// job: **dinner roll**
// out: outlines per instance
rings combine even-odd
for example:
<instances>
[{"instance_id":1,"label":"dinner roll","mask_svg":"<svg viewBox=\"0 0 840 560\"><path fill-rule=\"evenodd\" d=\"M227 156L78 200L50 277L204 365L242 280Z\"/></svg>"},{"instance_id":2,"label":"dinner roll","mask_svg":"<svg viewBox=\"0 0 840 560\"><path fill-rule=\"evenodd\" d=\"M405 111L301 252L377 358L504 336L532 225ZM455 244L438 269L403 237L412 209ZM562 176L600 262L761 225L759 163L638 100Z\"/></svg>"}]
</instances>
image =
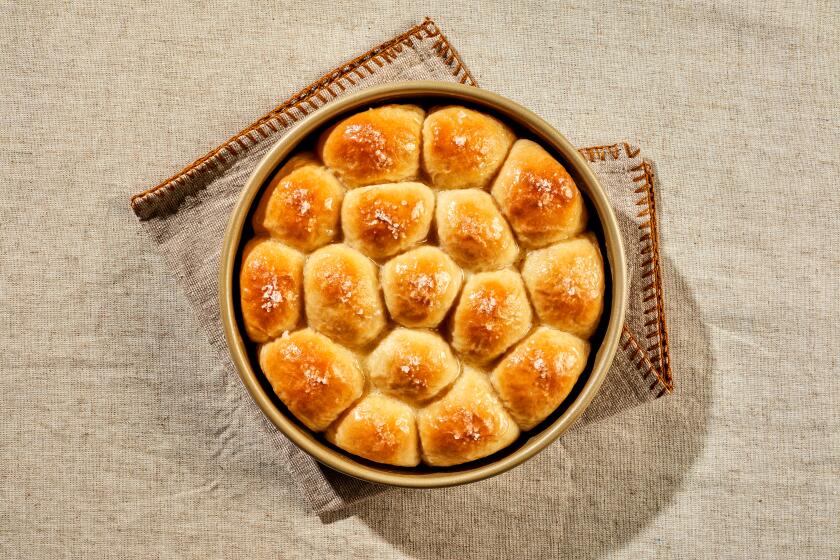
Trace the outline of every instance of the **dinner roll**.
<instances>
[{"instance_id":1,"label":"dinner roll","mask_svg":"<svg viewBox=\"0 0 840 560\"><path fill-rule=\"evenodd\" d=\"M457 295L461 285L463 274L460 268L442 250L428 246L423 246L393 258L382 267L381 279L385 302L392 318L400 324L411 327L436 327L444 318Z\"/></svg>"},{"instance_id":2,"label":"dinner roll","mask_svg":"<svg viewBox=\"0 0 840 560\"><path fill-rule=\"evenodd\" d=\"M581 195L575 183L563 166L539 145L529 140L519 139L513 146L499 174L494 181L491 192L504 214L508 219L522 244L534 248L543 247L555 241L565 239L581 232L586 228L587 212Z\"/></svg>"},{"instance_id":3,"label":"dinner roll","mask_svg":"<svg viewBox=\"0 0 840 560\"><path fill-rule=\"evenodd\" d=\"M460 371L460 365L452 353L448 345L439 335L426 331L398 328L391 332L368 357L367 363L372 383L382 391L398 398L415 403L430 399L455 380Z\"/></svg>"},{"instance_id":4,"label":"dinner roll","mask_svg":"<svg viewBox=\"0 0 840 560\"><path fill-rule=\"evenodd\" d=\"M352 352L308 328L282 337L262 346L259 351L259 363L275 393L296 417L312 430L321 431L327 428L339 415L361 396L365 382L364 375Z\"/></svg>"},{"instance_id":5,"label":"dinner roll","mask_svg":"<svg viewBox=\"0 0 840 560\"><path fill-rule=\"evenodd\" d=\"M445 191L438 194L436 213L437 231L440 245L461 266L472 271L495 270L512 264L517 258L519 251L508 224L497 208L492 198L488 193L475 189Z\"/></svg>"},{"instance_id":6,"label":"dinner roll","mask_svg":"<svg viewBox=\"0 0 840 560\"><path fill-rule=\"evenodd\" d=\"M466 368L446 395L418 412L418 430L421 442L421 451L425 463L434 466L446 466L459 464L487 456L505 447L514 441L519 435L518 427L499 401L485 375L470 368Z\"/></svg>"},{"instance_id":7,"label":"dinner roll","mask_svg":"<svg viewBox=\"0 0 840 560\"><path fill-rule=\"evenodd\" d=\"M340 209L344 194L344 189L336 177L329 171L310 153L305 153L293 157L272 179L256 210L252 220L255 231L270 235L301 251L309 252L332 241L337 233Z\"/></svg>"},{"instance_id":8,"label":"dinner roll","mask_svg":"<svg viewBox=\"0 0 840 560\"><path fill-rule=\"evenodd\" d=\"M305 310L310 326L343 344L356 347L363 346L375 339L385 326L386 320L379 292L379 285L375 265L362 254L351 248L341 244L335 244L317 250L306 261L303 274Z\"/></svg>"},{"instance_id":9,"label":"dinner roll","mask_svg":"<svg viewBox=\"0 0 840 560\"><path fill-rule=\"evenodd\" d=\"M375 462L399 466L416 466L420 460L414 409L398 400L379 394L369 394L338 420L326 433L327 440L344 450Z\"/></svg>"},{"instance_id":10,"label":"dinner roll","mask_svg":"<svg viewBox=\"0 0 840 560\"><path fill-rule=\"evenodd\" d=\"M576 336L548 327L540 327L502 360L492 373L491 381L506 408L522 430L530 430L551 414L568 396L586 365L590 344Z\"/></svg>"},{"instance_id":11,"label":"dinner roll","mask_svg":"<svg viewBox=\"0 0 840 560\"><path fill-rule=\"evenodd\" d=\"M245 245L240 272L240 298L243 320L248 337L255 342L265 342L296 326L300 317L301 299L300 294L304 259L301 254L277 241L262 236L251 240Z\"/></svg>"},{"instance_id":12,"label":"dinner roll","mask_svg":"<svg viewBox=\"0 0 840 560\"><path fill-rule=\"evenodd\" d=\"M602 257L596 240L592 234L586 235L559 242L547 248L531 252L524 261L522 273L538 316L546 323L559 329L583 338L589 338L594 334L602 314L605 285Z\"/></svg>"},{"instance_id":13,"label":"dinner roll","mask_svg":"<svg viewBox=\"0 0 840 560\"><path fill-rule=\"evenodd\" d=\"M452 328L452 346L468 361L482 363L494 359L527 334L531 327L532 315L531 309L522 280L516 272L508 270L476 274L467 280L454 313Z\"/></svg>"},{"instance_id":14,"label":"dinner roll","mask_svg":"<svg viewBox=\"0 0 840 560\"><path fill-rule=\"evenodd\" d=\"M421 183L405 182L364 187L348 192L343 203L341 214L345 242L374 259L380 259L394 255L423 240L428 234L434 211L434 194L429 188Z\"/></svg>"},{"instance_id":15,"label":"dinner roll","mask_svg":"<svg viewBox=\"0 0 840 560\"><path fill-rule=\"evenodd\" d=\"M318 145L319 154L326 165L335 171L346 185L351 188L367 185L413 179L418 176L421 147L420 140L424 111L415 105L387 105L354 114L323 133Z\"/></svg>"},{"instance_id":16,"label":"dinner roll","mask_svg":"<svg viewBox=\"0 0 840 560\"><path fill-rule=\"evenodd\" d=\"M423 126L423 162L426 173L432 178L434 186L447 189L454 188L486 188L501 166L515 138L510 128L491 116L460 106L448 106L431 111L425 120Z\"/></svg>"}]
</instances>

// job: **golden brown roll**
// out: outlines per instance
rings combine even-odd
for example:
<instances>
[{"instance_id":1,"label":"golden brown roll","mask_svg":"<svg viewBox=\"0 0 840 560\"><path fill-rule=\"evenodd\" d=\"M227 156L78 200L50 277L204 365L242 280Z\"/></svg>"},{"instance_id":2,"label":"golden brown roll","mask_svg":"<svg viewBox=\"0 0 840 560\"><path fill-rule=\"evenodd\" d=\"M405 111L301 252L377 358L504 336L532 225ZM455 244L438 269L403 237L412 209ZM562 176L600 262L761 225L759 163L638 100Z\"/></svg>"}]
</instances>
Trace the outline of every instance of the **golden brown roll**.
<instances>
[{"instance_id":1,"label":"golden brown roll","mask_svg":"<svg viewBox=\"0 0 840 560\"><path fill-rule=\"evenodd\" d=\"M531 326L532 312L522 280L518 273L509 270L476 274L467 280L454 313L452 328L452 345L468 362L483 363L495 358L527 334Z\"/></svg>"},{"instance_id":2,"label":"golden brown roll","mask_svg":"<svg viewBox=\"0 0 840 560\"><path fill-rule=\"evenodd\" d=\"M393 258L382 267L381 279L385 302L392 318L400 324L411 327L435 327L443 320L459 291L463 276L461 269L442 251L434 247L423 246Z\"/></svg>"},{"instance_id":3,"label":"golden brown roll","mask_svg":"<svg viewBox=\"0 0 840 560\"><path fill-rule=\"evenodd\" d=\"M538 316L549 325L583 338L589 338L594 334L602 314L605 285L603 262L597 242L592 234L559 242L547 248L531 252L524 261L522 273Z\"/></svg>"},{"instance_id":4,"label":"golden brown roll","mask_svg":"<svg viewBox=\"0 0 840 560\"><path fill-rule=\"evenodd\" d=\"M438 194L436 213L436 220L439 242L442 248L461 266L472 271L480 271L500 269L513 263L520 252L507 222L497 208L492 198L488 193L475 189L453 191L445 191Z\"/></svg>"},{"instance_id":5,"label":"golden brown roll","mask_svg":"<svg viewBox=\"0 0 840 560\"><path fill-rule=\"evenodd\" d=\"M563 166L539 145L529 140L520 139L513 146L499 174L494 181L491 192L523 245L534 248L543 247L553 242L571 237L586 229L587 212L581 195L575 183Z\"/></svg>"},{"instance_id":6,"label":"golden brown roll","mask_svg":"<svg viewBox=\"0 0 840 560\"><path fill-rule=\"evenodd\" d=\"M423 126L423 163L425 171L432 178L434 186L447 189L456 188L486 188L501 166L515 138L510 128L491 116L460 106L448 106L431 111L425 120Z\"/></svg>"},{"instance_id":7,"label":"golden brown roll","mask_svg":"<svg viewBox=\"0 0 840 560\"><path fill-rule=\"evenodd\" d=\"M519 435L518 427L499 401L485 375L470 368L465 368L464 372L445 396L419 411L417 417L421 446L421 452L425 463L434 466L446 466L460 464L490 455L512 443Z\"/></svg>"},{"instance_id":8,"label":"golden brown roll","mask_svg":"<svg viewBox=\"0 0 840 560\"><path fill-rule=\"evenodd\" d=\"M240 273L240 299L243 318L247 334L252 341L265 342L296 326L300 318L302 273L304 259L301 254L277 241L268 238L259 237L251 240L245 245Z\"/></svg>"},{"instance_id":9,"label":"golden brown roll","mask_svg":"<svg viewBox=\"0 0 840 560\"><path fill-rule=\"evenodd\" d=\"M439 336L428 331L414 330L399 328L391 332L368 357L367 363L372 383L385 393L412 403L418 403L430 399L454 381L460 371L460 364L451 351L448 344Z\"/></svg>"},{"instance_id":10,"label":"golden brown roll","mask_svg":"<svg viewBox=\"0 0 840 560\"><path fill-rule=\"evenodd\" d=\"M343 120L323 134L319 142L318 151L325 164L336 172L345 184L351 188L367 185L415 179L418 174L421 148L420 139L424 111L415 105L387 105L355 114Z\"/></svg>"},{"instance_id":11,"label":"golden brown roll","mask_svg":"<svg viewBox=\"0 0 840 560\"><path fill-rule=\"evenodd\" d=\"M332 342L328 338L309 329L305 329L282 337L262 346L259 351L259 363L275 393L296 417L312 430L321 431L327 428L339 415L361 396L365 382L364 375L353 354L348 350Z\"/></svg>"},{"instance_id":12,"label":"golden brown roll","mask_svg":"<svg viewBox=\"0 0 840 560\"><path fill-rule=\"evenodd\" d=\"M414 409L400 401L381 394L369 394L337 421L325 434L328 440L344 450L375 462L400 466L416 466L420 460Z\"/></svg>"},{"instance_id":13,"label":"golden brown roll","mask_svg":"<svg viewBox=\"0 0 840 560\"><path fill-rule=\"evenodd\" d=\"M296 155L275 175L262 198L253 217L253 225L256 232L270 235L301 251L309 252L332 241L337 233L340 210L345 191L336 177L316 160L311 153Z\"/></svg>"},{"instance_id":14,"label":"golden brown roll","mask_svg":"<svg viewBox=\"0 0 840 560\"><path fill-rule=\"evenodd\" d=\"M307 259L303 273L305 309L309 325L340 343L356 347L363 346L375 339L385 326L386 320L380 296L376 267L370 260L356 250L341 244L335 244L319 249Z\"/></svg>"},{"instance_id":15,"label":"golden brown roll","mask_svg":"<svg viewBox=\"0 0 840 560\"><path fill-rule=\"evenodd\" d=\"M568 396L586 365L590 344L576 336L548 327L540 327L520 344L500 362L491 375L491 381L506 408L522 430L530 430L551 414Z\"/></svg>"},{"instance_id":16,"label":"golden brown roll","mask_svg":"<svg viewBox=\"0 0 840 560\"><path fill-rule=\"evenodd\" d=\"M382 259L396 254L425 239L428 233L434 211L434 194L429 188L421 183L405 182L364 187L348 192L345 198L341 213L345 242L374 259Z\"/></svg>"}]
</instances>

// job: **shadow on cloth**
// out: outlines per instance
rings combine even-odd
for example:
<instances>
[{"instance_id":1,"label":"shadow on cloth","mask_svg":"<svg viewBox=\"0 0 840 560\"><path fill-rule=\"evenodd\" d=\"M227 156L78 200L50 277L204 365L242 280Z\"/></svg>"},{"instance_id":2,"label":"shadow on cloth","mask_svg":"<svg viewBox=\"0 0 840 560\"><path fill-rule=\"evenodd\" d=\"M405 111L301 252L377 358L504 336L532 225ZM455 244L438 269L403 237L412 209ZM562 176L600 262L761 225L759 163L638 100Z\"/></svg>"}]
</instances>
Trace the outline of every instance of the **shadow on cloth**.
<instances>
[{"instance_id":1,"label":"shadow on cloth","mask_svg":"<svg viewBox=\"0 0 840 560\"><path fill-rule=\"evenodd\" d=\"M340 516L355 515L399 550L418 558L482 558L516 551L517 556L593 558L632 539L669 502L703 448L710 406L713 365L708 334L690 289L666 257L662 262L670 322L671 352L676 387L675 394L569 433L534 459L505 474L489 480L462 487L428 491L401 490L375 497L348 510Z\"/></svg>"}]
</instances>

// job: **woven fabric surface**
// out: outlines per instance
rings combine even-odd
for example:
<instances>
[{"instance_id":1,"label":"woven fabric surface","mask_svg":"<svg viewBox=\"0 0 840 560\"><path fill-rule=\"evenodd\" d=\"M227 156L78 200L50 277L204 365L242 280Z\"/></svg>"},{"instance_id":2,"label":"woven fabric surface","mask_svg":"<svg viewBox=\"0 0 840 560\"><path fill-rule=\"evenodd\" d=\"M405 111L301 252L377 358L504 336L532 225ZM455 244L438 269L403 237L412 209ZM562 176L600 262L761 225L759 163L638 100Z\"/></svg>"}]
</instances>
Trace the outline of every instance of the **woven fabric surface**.
<instances>
[{"instance_id":1,"label":"woven fabric surface","mask_svg":"<svg viewBox=\"0 0 840 560\"><path fill-rule=\"evenodd\" d=\"M268 7L240 0L188 4L143 2L129 8L82 0L75 2L11 2L0 4L0 220L0 556L7 558L115 557L390 558L836 558L840 545L840 439L838 338L840 244L838 165L840 108L840 13L833 2L632 1L603 3L485 2L471 7L433 0L416 9L373 0L361 11L319 0ZM126 203L131 195L184 167L331 67L407 29L428 13L443 27L480 85L534 109L579 146L603 145L627 137L655 162L656 199L670 354L677 380L674 394L576 429L522 467L480 483L432 492L397 490L348 506L328 524L313 513L298 485L291 482L244 394L231 417L217 421L227 405L215 401L235 388L172 272Z\"/></svg>"},{"instance_id":2,"label":"woven fabric surface","mask_svg":"<svg viewBox=\"0 0 840 560\"><path fill-rule=\"evenodd\" d=\"M236 373L228 357L219 311L217 274L224 227L245 182L267 150L293 126L334 99L362 88L395 80L429 79L453 81L475 85L474 79L435 23L429 20L333 70L170 179L131 198L132 207L178 279L223 365L226 391L212 399L220 410L208 411L208 422L226 422L233 414L259 415L256 404L242 403L244 388L236 383ZM643 161L639 150L624 144L581 149L600 177L618 215L625 241L631 294L619 354L591 410L579 420L581 425L664 395L672 389L658 255L653 178L649 162ZM263 419L262 430L278 454L278 463L287 469L291 479L300 484L314 511L319 515L330 514L386 488L334 472L313 460ZM240 443L233 438L228 445L235 446Z\"/></svg>"}]
</instances>

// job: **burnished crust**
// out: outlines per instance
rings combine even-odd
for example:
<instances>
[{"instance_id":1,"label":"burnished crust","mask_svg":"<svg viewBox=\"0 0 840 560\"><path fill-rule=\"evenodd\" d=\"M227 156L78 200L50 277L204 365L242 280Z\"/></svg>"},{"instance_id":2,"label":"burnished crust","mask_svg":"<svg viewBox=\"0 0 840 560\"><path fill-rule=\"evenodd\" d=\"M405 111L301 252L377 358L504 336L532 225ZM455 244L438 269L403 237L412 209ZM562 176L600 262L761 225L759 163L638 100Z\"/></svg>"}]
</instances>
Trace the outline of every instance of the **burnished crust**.
<instances>
[{"instance_id":1,"label":"burnished crust","mask_svg":"<svg viewBox=\"0 0 840 560\"><path fill-rule=\"evenodd\" d=\"M423 163L426 173L430 176L435 187L446 189L457 188L486 188L501 166L516 137L510 128L495 118L483 113L460 106L447 106L430 111L423 124Z\"/></svg>"},{"instance_id":2,"label":"burnished crust","mask_svg":"<svg viewBox=\"0 0 840 560\"><path fill-rule=\"evenodd\" d=\"M345 236L345 242L374 259L380 260L406 250L427 237L434 212L434 193L422 183L407 182L369 186L353 190L346 195L341 212L342 225Z\"/></svg>"},{"instance_id":3,"label":"burnished crust","mask_svg":"<svg viewBox=\"0 0 840 560\"><path fill-rule=\"evenodd\" d=\"M415 105L386 105L355 114L343 120L323 134L318 145L318 153L326 165L335 171L345 184L350 188L368 185L414 179L418 176L421 147L421 133L424 111Z\"/></svg>"},{"instance_id":4,"label":"burnished crust","mask_svg":"<svg viewBox=\"0 0 840 560\"><path fill-rule=\"evenodd\" d=\"M587 214L583 199L574 181L563 166L539 145L529 140L519 139L513 146L499 174L494 181L491 192L516 233L519 240L523 245L533 248L542 247L556 241L571 237L586 230Z\"/></svg>"},{"instance_id":5,"label":"burnished crust","mask_svg":"<svg viewBox=\"0 0 840 560\"><path fill-rule=\"evenodd\" d=\"M270 235L299 250L307 252L314 250L332 241L337 234L340 211L344 195L344 188L332 173L320 164L312 153L303 153L295 156L275 175L261 199L252 219L253 228L259 233Z\"/></svg>"},{"instance_id":6,"label":"burnished crust","mask_svg":"<svg viewBox=\"0 0 840 560\"><path fill-rule=\"evenodd\" d=\"M272 239L260 237L251 240L245 245L240 272L240 300L244 325L249 338L256 342L265 342L296 326L300 318L302 273L304 258L301 254Z\"/></svg>"},{"instance_id":7,"label":"burnished crust","mask_svg":"<svg viewBox=\"0 0 840 560\"><path fill-rule=\"evenodd\" d=\"M514 441L519 435L518 427L499 401L485 375L467 367L452 388L445 396L418 412L418 429L424 463L435 466L446 466L459 464L487 456L505 447Z\"/></svg>"},{"instance_id":8,"label":"burnished crust","mask_svg":"<svg viewBox=\"0 0 840 560\"><path fill-rule=\"evenodd\" d=\"M475 189L439 192L436 211L436 222L439 241L441 246L460 266L473 271L495 270L512 264L518 258L519 250L508 224L497 208L491 196L485 192Z\"/></svg>"},{"instance_id":9,"label":"burnished crust","mask_svg":"<svg viewBox=\"0 0 840 560\"><path fill-rule=\"evenodd\" d=\"M381 394L368 394L328 429L325 435L328 440L346 451L376 462L399 466L416 466L420 461L415 415L413 408L398 400Z\"/></svg>"},{"instance_id":10,"label":"burnished crust","mask_svg":"<svg viewBox=\"0 0 840 560\"><path fill-rule=\"evenodd\" d=\"M361 396L365 382L364 375L353 353L308 328L282 337L262 346L259 352L259 362L275 393L291 412L309 428L319 432L326 429L339 415Z\"/></svg>"},{"instance_id":11,"label":"burnished crust","mask_svg":"<svg viewBox=\"0 0 840 560\"><path fill-rule=\"evenodd\" d=\"M519 274L511 270L479 273L467 280L454 313L452 329L452 345L468 362L481 363L494 359L527 334L531 326L532 314L523 283Z\"/></svg>"},{"instance_id":12,"label":"burnished crust","mask_svg":"<svg viewBox=\"0 0 840 560\"><path fill-rule=\"evenodd\" d=\"M379 285L375 265L361 253L343 244L336 244L319 249L307 259L304 269L304 298L307 317L310 326L343 344L359 347L367 344L376 338L385 326L386 321L379 290Z\"/></svg>"},{"instance_id":13,"label":"burnished crust","mask_svg":"<svg viewBox=\"0 0 840 560\"><path fill-rule=\"evenodd\" d=\"M391 317L400 324L411 327L435 327L442 321L456 298L462 282L463 274L460 268L442 251L436 247L424 246L395 257L386 263L381 269L381 280L385 301Z\"/></svg>"},{"instance_id":14,"label":"burnished crust","mask_svg":"<svg viewBox=\"0 0 840 560\"><path fill-rule=\"evenodd\" d=\"M522 430L529 430L547 417L566 399L586 364L590 344L576 336L548 327L541 327L520 343L500 362L491 375L492 383L508 411Z\"/></svg>"},{"instance_id":15,"label":"burnished crust","mask_svg":"<svg viewBox=\"0 0 840 560\"><path fill-rule=\"evenodd\" d=\"M559 242L547 248L531 252L526 258L521 272L540 320L549 325L583 338L590 338L596 330L603 310L605 285L603 262L597 242L593 235L589 234Z\"/></svg>"},{"instance_id":16,"label":"burnished crust","mask_svg":"<svg viewBox=\"0 0 840 560\"><path fill-rule=\"evenodd\" d=\"M454 381L460 371L460 365L446 342L438 335L427 331L398 328L391 332L368 357L367 363L370 376L373 385L388 394L412 403L418 403L429 400Z\"/></svg>"}]
</instances>

